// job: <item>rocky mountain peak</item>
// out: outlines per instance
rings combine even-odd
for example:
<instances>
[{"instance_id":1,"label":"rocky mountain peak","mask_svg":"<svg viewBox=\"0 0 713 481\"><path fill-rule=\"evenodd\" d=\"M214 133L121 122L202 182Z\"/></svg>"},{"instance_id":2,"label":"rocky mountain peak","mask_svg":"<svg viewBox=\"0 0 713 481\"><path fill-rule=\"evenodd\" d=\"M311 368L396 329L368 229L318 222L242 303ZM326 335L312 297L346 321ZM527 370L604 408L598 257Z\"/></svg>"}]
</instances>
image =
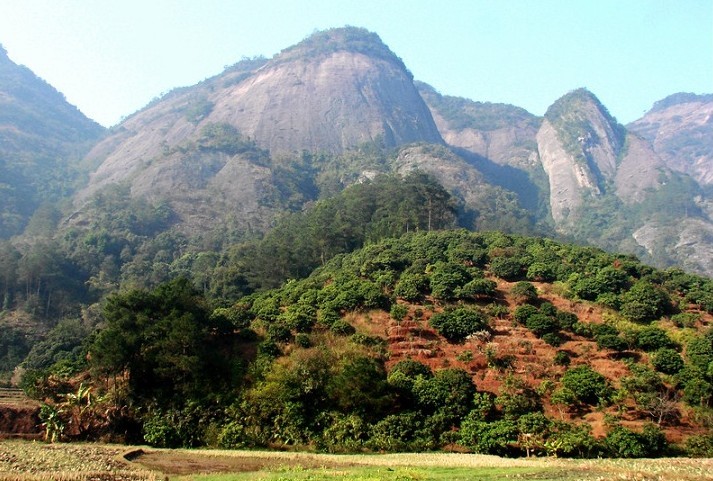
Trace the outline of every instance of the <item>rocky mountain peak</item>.
<instances>
[{"instance_id":1,"label":"rocky mountain peak","mask_svg":"<svg viewBox=\"0 0 713 481\"><path fill-rule=\"evenodd\" d=\"M340 28L335 28L316 32L297 44L281 51L271 62L276 63L299 59L314 59L325 58L337 52L347 52L360 54L392 63L399 68L408 71L403 61L392 52L382 41L378 35L363 28L347 26Z\"/></svg>"},{"instance_id":2,"label":"rocky mountain peak","mask_svg":"<svg viewBox=\"0 0 713 481\"><path fill-rule=\"evenodd\" d=\"M537 135L538 147L543 166L548 175L550 183L550 204L553 218L558 225L567 221L571 215L581 207L584 199L588 195L596 197L604 194L608 183L614 179L620 162L627 132L609 113L594 94L582 88L568 93L559 99L547 110L544 121Z\"/></svg>"},{"instance_id":3,"label":"rocky mountain peak","mask_svg":"<svg viewBox=\"0 0 713 481\"><path fill-rule=\"evenodd\" d=\"M130 117L90 153L90 161L99 166L81 197L85 198L109 184L128 183L133 196L172 200L181 220L197 217L181 206L177 196L200 191L206 196L218 193L227 200L223 208L240 217L240 210L246 208L244 193L253 189L262 200L252 210L263 215L261 208L272 194L263 185L269 182L270 171L268 159L290 158L304 151L339 155L348 150L371 144L392 147L416 142L443 143L429 110L414 85L412 77L399 58L384 45L376 34L353 26L316 33L272 58L240 62L223 73L194 86L176 90ZM263 151L261 160L255 161L240 148L205 148L203 140L206 131L219 134L218 144L246 143L252 152ZM196 172L202 172L200 185L195 185ZM214 211L200 218L220 217ZM234 178L225 178L229 171Z\"/></svg>"},{"instance_id":4,"label":"rocky mountain peak","mask_svg":"<svg viewBox=\"0 0 713 481\"><path fill-rule=\"evenodd\" d=\"M654 150L665 162L667 166L673 170L690 175L702 186L713 185L713 94L699 95L688 93L677 93L655 103L651 110L640 119L628 125L628 128L650 142Z\"/></svg>"},{"instance_id":5,"label":"rocky mountain peak","mask_svg":"<svg viewBox=\"0 0 713 481\"><path fill-rule=\"evenodd\" d=\"M713 94L707 94L699 95L694 93L680 92L668 96L661 100L655 102L649 113L653 113L666 110L671 107L678 105L692 103L706 103L713 102Z\"/></svg>"}]
</instances>

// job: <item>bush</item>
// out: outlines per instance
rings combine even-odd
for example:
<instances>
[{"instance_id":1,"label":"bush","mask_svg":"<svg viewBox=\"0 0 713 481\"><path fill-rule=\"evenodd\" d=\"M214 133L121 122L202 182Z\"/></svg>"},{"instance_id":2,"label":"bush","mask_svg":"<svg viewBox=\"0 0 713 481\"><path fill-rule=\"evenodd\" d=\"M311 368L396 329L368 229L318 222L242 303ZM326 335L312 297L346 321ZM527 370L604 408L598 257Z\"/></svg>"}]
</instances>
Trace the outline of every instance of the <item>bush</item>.
<instances>
[{"instance_id":1,"label":"bush","mask_svg":"<svg viewBox=\"0 0 713 481\"><path fill-rule=\"evenodd\" d=\"M418 403L424 412L435 412L445 408L455 421L463 417L471 410L474 395L476 391L470 375L466 371L456 368L450 368L437 371L432 378L416 377L413 386L413 392Z\"/></svg>"},{"instance_id":2,"label":"bush","mask_svg":"<svg viewBox=\"0 0 713 481\"><path fill-rule=\"evenodd\" d=\"M443 300L450 300L456 298L456 291L466 285L472 279L465 267L459 264L439 262L434 265L429 279L430 283L431 293L435 298Z\"/></svg>"},{"instance_id":3,"label":"bush","mask_svg":"<svg viewBox=\"0 0 713 481\"><path fill-rule=\"evenodd\" d=\"M607 402L609 400L612 391L605 377L587 365L583 365L572 368L566 371L562 378L562 385L573 393L579 401L590 405L594 405Z\"/></svg>"},{"instance_id":4,"label":"bush","mask_svg":"<svg viewBox=\"0 0 713 481\"><path fill-rule=\"evenodd\" d=\"M663 348L658 350L652 355L651 360L652 364L657 371L667 374L677 374L684 366L684 362L679 353L672 349L668 348Z\"/></svg>"},{"instance_id":5,"label":"bush","mask_svg":"<svg viewBox=\"0 0 713 481\"><path fill-rule=\"evenodd\" d=\"M404 319L408 312L408 308L402 304L398 304L394 303L391 308L390 313L391 318L399 322Z\"/></svg>"},{"instance_id":6,"label":"bush","mask_svg":"<svg viewBox=\"0 0 713 481\"><path fill-rule=\"evenodd\" d=\"M657 319L665 313L670 304L670 300L667 294L661 289L646 281L638 281L628 291L621 295L622 306L621 307L621 313L629 319L635 322L649 322Z\"/></svg>"},{"instance_id":7,"label":"bush","mask_svg":"<svg viewBox=\"0 0 713 481\"><path fill-rule=\"evenodd\" d=\"M695 457L708 458L713 457L713 434L709 434L707 435L695 435L688 438L685 443L685 450L687 455L691 457Z\"/></svg>"},{"instance_id":8,"label":"bush","mask_svg":"<svg viewBox=\"0 0 713 481\"><path fill-rule=\"evenodd\" d=\"M555 270L548 264L541 262L535 262L530 265L527 271L526 278L533 281L544 282L551 282L556 280L556 275Z\"/></svg>"},{"instance_id":9,"label":"bush","mask_svg":"<svg viewBox=\"0 0 713 481\"><path fill-rule=\"evenodd\" d=\"M404 273L400 278L394 289L394 295L402 299L413 302L421 299L428 290L428 280L424 274L408 274Z\"/></svg>"},{"instance_id":10,"label":"bush","mask_svg":"<svg viewBox=\"0 0 713 481\"><path fill-rule=\"evenodd\" d=\"M538 314L539 314L539 310L535 307L529 304L525 304L517 307L514 312L513 317L515 321L522 325L526 325L529 318Z\"/></svg>"},{"instance_id":11,"label":"bush","mask_svg":"<svg viewBox=\"0 0 713 481\"><path fill-rule=\"evenodd\" d=\"M571 363L571 359L569 355L566 351L557 351L554 356L553 360L556 365L567 366Z\"/></svg>"},{"instance_id":12,"label":"bush","mask_svg":"<svg viewBox=\"0 0 713 481\"><path fill-rule=\"evenodd\" d=\"M541 339L548 344L554 347L558 347L562 345L566 340L558 333L554 332L547 332L541 336Z\"/></svg>"},{"instance_id":13,"label":"bush","mask_svg":"<svg viewBox=\"0 0 713 481\"><path fill-rule=\"evenodd\" d=\"M517 442L518 434L517 424L513 421L507 420L501 420L490 422L483 421L473 418L469 415L463 422L460 429L460 442L461 444L479 454L490 454L502 456L513 455L515 452L513 445Z\"/></svg>"},{"instance_id":14,"label":"bush","mask_svg":"<svg viewBox=\"0 0 713 481\"><path fill-rule=\"evenodd\" d=\"M558 330L559 326L554 318L538 313L529 317L525 323L526 327L533 332L536 336L541 337L547 333L551 333Z\"/></svg>"},{"instance_id":15,"label":"bush","mask_svg":"<svg viewBox=\"0 0 713 481\"><path fill-rule=\"evenodd\" d=\"M340 414L336 414L332 416L332 422L323 432L319 443L319 447L324 450L331 453L356 452L362 449L368 439L368 425L362 418L355 414L351 414L344 416Z\"/></svg>"},{"instance_id":16,"label":"bush","mask_svg":"<svg viewBox=\"0 0 713 481\"><path fill-rule=\"evenodd\" d=\"M636 343L638 347L645 351L653 351L664 348L672 348L676 346L668 336L666 332L659 328L653 327L645 327L636 334Z\"/></svg>"},{"instance_id":17,"label":"bush","mask_svg":"<svg viewBox=\"0 0 713 481\"><path fill-rule=\"evenodd\" d=\"M529 282L525 281L521 281L516 283L511 290L511 293L514 297L517 302L522 303L530 303L537 300L538 295L537 290L533 284Z\"/></svg>"},{"instance_id":18,"label":"bush","mask_svg":"<svg viewBox=\"0 0 713 481\"><path fill-rule=\"evenodd\" d=\"M700 319L700 315L695 313L679 313L671 316L671 320L673 324L677 327L681 328L686 327L690 328L695 326Z\"/></svg>"},{"instance_id":19,"label":"bush","mask_svg":"<svg viewBox=\"0 0 713 481\"><path fill-rule=\"evenodd\" d=\"M608 434L604 440L604 443L611 456L621 458L631 458L654 457L662 455L668 447L666 439L663 433L659 428L649 424L644 427L642 433L637 433L621 426L614 427Z\"/></svg>"},{"instance_id":20,"label":"bush","mask_svg":"<svg viewBox=\"0 0 713 481\"><path fill-rule=\"evenodd\" d=\"M621 426L617 426L609 432L604 440L604 443L610 455L617 458L641 458L647 456L647 450L644 443L638 434Z\"/></svg>"},{"instance_id":21,"label":"bush","mask_svg":"<svg viewBox=\"0 0 713 481\"><path fill-rule=\"evenodd\" d=\"M600 349L610 349L619 352L626 350L628 346L625 340L617 335L607 334L596 336L595 338L597 345Z\"/></svg>"},{"instance_id":22,"label":"bush","mask_svg":"<svg viewBox=\"0 0 713 481\"><path fill-rule=\"evenodd\" d=\"M312 344L309 335L305 333L298 333L295 337L294 341L296 345L303 348L307 348L311 347Z\"/></svg>"},{"instance_id":23,"label":"bush","mask_svg":"<svg viewBox=\"0 0 713 481\"><path fill-rule=\"evenodd\" d=\"M495 294L497 285L494 281L482 278L476 278L467 283L461 288L456 290L456 296L459 298L466 298L475 299L481 296L486 297L490 297Z\"/></svg>"},{"instance_id":24,"label":"bush","mask_svg":"<svg viewBox=\"0 0 713 481\"><path fill-rule=\"evenodd\" d=\"M379 451L387 451L391 452L400 451L408 451L412 442L416 439L418 431L423 427L423 417L420 413L410 412L405 412L398 414L387 416L375 424L370 431L370 437L367 443L369 448Z\"/></svg>"},{"instance_id":25,"label":"bush","mask_svg":"<svg viewBox=\"0 0 713 481\"><path fill-rule=\"evenodd\" d=\"M467 337L475 332L488 329L488 323L484 314L477 310L469 308L459 307L461 308L449 309L439 314L434 314L429 321L430 325L451 342L461 342Z\"/></svg>"},{"instance_id":26,"label":"bush","mask_svg":"<svg viewBox=\"0 0 713 481\"><path fill-rule=\"evenodd\" d=\"M519 259L511 257L501 257L503 256L492 259L489 268L491 273L496 276L506 280L515 280L521 277L523 273L524 267Z\"/></svg>"},{"instance_id":27,"label":"bush","mask_svg":"<svg viewBox=\"0 0 713 481\"><path fill-rule=\"evenodd\" d=\"M576 314L570 312L564 311L557 311L557 324L559 324L561 329L564 329L570 332L574 326L579 320Z\"/></svg>"},{"instance_id":28,"label":"bush","mask_svg":"<svg viewBox=\"0 0 713 481\"><path fill-rule=\"evenodd\" d=\"M342 336L346 336L351 335L355 333L355 328L346 321L341 319L336 321L331 325L330 330L334 333Z\"/></svg>"}]
</instances>

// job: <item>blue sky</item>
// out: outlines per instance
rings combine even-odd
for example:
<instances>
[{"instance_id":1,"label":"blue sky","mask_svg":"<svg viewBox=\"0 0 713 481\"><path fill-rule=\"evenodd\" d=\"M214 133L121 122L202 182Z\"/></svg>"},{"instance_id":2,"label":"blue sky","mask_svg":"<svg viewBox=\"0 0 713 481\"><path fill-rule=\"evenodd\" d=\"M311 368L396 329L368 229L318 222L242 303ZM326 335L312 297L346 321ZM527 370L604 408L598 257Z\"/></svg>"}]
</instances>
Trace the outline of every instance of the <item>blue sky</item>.
<instances>
[{"instance_id":1,"label":"blue sky","mask_svg":"<svg viewBox=\"0 0 713 481\"><path fill-rule=\"evenodd\" d=\"M348 25L364 27L375 32L402 59L418 80L427 82L442 93L483 101L512 103L541 116L549 105L569 91L583 86L591 90L620 122L627 123L640 117L657 100L676 92L713 93L713 0L311 0L307 1L171 0L1 0L0 5L0 41L14 62L25 65L58 89L88 116L109 127L173 87L190 85L218 73L245 56L271 56L317 30Z\"/></svg>"}]
</instances>

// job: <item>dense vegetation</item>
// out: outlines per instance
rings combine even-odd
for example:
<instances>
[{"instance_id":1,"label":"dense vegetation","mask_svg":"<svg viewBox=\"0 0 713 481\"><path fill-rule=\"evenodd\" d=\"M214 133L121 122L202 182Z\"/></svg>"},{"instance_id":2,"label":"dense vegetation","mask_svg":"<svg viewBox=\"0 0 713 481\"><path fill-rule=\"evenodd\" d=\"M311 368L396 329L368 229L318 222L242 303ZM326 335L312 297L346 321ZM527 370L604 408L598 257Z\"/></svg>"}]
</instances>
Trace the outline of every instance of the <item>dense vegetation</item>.
<instances>
[{"instance_id":1,"label":"dense vegetation","mask_svg":"<svg viewBox=\"0 0 713 481\"><path fill-rule=\"evenodd\" d=\"M72 192L83 171L76 160L100 130L68 106L53 111L62 96L22 68L16 68L0 49L0 80L12 97L0 118L16 128L2 130L0 206L0 383L20 380L27 393L43 401L42 420L49 440L110 439L170 446L274 447L303 446L329 452L435 450L450 447L488 454L640 457L666 454L713 455L713 330L713 282L675 269L660 271L642 264L635 258L548 240L500 233L550 232L546 174L529 156L537 146L526 140L504 164L474 154L461 156L443 145L416 144L388 151L379 139L336 155L302 152L273 156L230 124L204 122L216 106L206 92L245 78L267 61L263 58L247 59L201 84L174 113L184 125L200 126L190 138L170 147L167 141L147 163L183 163L186 183L203 191L141 197L127 184L110 185L92 194L77 212L58 201ZM702 189L684 175L665 174L661 187L640 204L625 205L600 175L601 196L590 199L570 234L579 241L594 240L613 252L631 240L631 226L655 219L673 226L680 217L705 216ZM586 144L599 142L583 104L594 105L610 128L610 142L620 157L626 150L625 131L589 92L578 89L554 104L545 117L557 127L564 145L578 161L591 163ZM454 130L476 129L488 135L513 123L534 131L542 120L514 107L446 97L423 85L421 90ZM324 56L340 50L362 53L406 68L375 35L358 28L324 31L283 52L273 61ZM208 181L230 160L261 171L254 217L205 202L226 203ZM191 226L179 204L197 200L191 214L208 220L206 229ZM652 247L659 259L667 260L666 244ZM687 427L685 441L671 445L683 425ZM439 180L413 168L435 172ZM19 128L30 141L13 135Z\"/></svg>"},{"instance_id":2,"label":"dense vegetation","mask_svg":"<svg viewBox=\"0 0 713 481\"><path fill-rule=\"evenodd\" d=\"M369 450L386 451L437 449L455 443L476 452L509 455L553 453L563 456L655 456L673 452L662 433L685 415L705 432L710 423L713 394L713 334L703 328L713 312L713 282L677 270L657 271L629 257L542 239L457 230L415 233L371 243L349 255L338 254L303 280L292 280L279 289L256 292L223 306L181 277L150 290L136 289L110 295L103 307L99 332L86 338L77 353L43 371L25 375L27 389L54 399L45 410L46 425L65 439L119 434L161 446L216 445L226 447L309 445L330 452ZM619 380L604 376L574 349L557 351L551 377L536 382L518 373L519 359L489 345L497 319L509 319L553 347L569 341L598 344L604 352L620 353L628 374ZM426 321L439 335L438 344L466 347L458 365L439 365L420 357L395 359L387 339L364 328L382 312L396 323ZM608 313L603 323L586 322L573 313L541 300L532 282L552 281L573 302L601 306ZM600 409L609 414L607 436L600 439L575 419ZM498 370L499 387L493 391L478 389L477 372L485 373ZM710 453L711 437L691 436L686 445L691 454ZM469 372L469 361L482 349L489 364ZM66 392L78 372L84 372L83 393ZM69 401L88 396L87 386L102 399L98 402ZM638 420L639 430L620 425L621 416ZM560 411L560 419L546 415L545 405ZM502 296L511 296L516 304L511 312ZM498 284L510 280L507 292Z\"/></svg>"},{"instance_id":3,"label":"dense vegetation","mask_svg":"<svg viewBox=\"0 0 713 481\"><path fill-rule=\"evenodd\" d=\"M2 91L0 98L0 183L0 240L21 233L37 208L45 202L45 213L51 204L67 197L76 187L75 183L81 176L80 159L102 132L102 128L82 115L77 109L66 102L62 94L37 77L27 68L15 64L8 58L5 49L0 45L0 84Z\"/></svg>"}]
</instances>

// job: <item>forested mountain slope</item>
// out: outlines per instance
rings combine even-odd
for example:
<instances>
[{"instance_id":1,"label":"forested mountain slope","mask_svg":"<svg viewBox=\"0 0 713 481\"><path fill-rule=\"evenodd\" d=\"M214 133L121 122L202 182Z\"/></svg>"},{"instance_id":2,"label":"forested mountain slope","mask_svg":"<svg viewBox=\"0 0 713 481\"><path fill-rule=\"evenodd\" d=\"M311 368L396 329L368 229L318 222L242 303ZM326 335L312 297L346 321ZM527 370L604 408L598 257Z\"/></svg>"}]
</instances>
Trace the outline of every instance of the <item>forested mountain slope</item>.
<instances>
[{"instance_id":1,"label":"forested mountain slope","mask_svg":"<svg viewBox=\"0 0 713 481\"><path fill-rule=\"evenodd\" d=\"M66 101L62 94L36 76L27 68L16 64L8 58L6 50L0 45L0 239L5 239L22 232L33 213L42 202L48 205L69 197L77 187L76 182L81 176L87 174L88 170L81 167L80 160L102 133L103 128L86 117ZM45 212L38 216L36 228L48 228L40 217L53 217L55 222L59 219L59 211L52 214ZM55 227L50 220L50 229Z\"/></svg>"},{"instance_id":2,"label":"forested mountain slope","mask_svg":"<svg viewBox=\"0 0 713 481\"><path fill-rule=\"evenodd\" d=\"M337 256L303 280L292 280L280 288L247 296L225 307L211 308L203 295L182 278L149 290L131 290L110 296L103 312L102 330L73 359L74 378L64 385L51 381L70 367L65 361L28 386L34 394L53 395L60 420L79 412L63 405L61 389L81 389L109 396L83 411L83 429L62 428L55 434L67 440L121 434L159 446L215 444L226 447L307 445L331 452L426 450L457 446L474 452L505 455L556 454L563 456L649 457L685 452L698 455L711 452L710 424L713 291L712 281L676 270L658 271L625 256L541 239L460 230L416 233L375 243L353 253ZM134 406L120 412L110 406Z\"/></svg>"}]
</instances>

